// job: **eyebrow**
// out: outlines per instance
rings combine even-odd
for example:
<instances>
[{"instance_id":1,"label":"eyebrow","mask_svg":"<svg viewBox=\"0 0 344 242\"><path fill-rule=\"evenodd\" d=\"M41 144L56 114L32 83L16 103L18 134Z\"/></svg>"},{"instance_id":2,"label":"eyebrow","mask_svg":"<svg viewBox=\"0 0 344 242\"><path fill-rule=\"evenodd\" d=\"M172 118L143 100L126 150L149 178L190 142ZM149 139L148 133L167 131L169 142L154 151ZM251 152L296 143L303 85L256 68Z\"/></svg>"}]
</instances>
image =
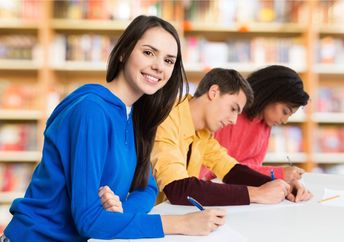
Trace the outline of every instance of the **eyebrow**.
<instances>
[{"instance_id":1,"label":"eyebrow","mask_svg":"<svg viewBox=\"0 0 344 242\"><path fill-rule=\"evenodd\" d=\"M153 51L158 52L160 51L156 48L150 45L146 44L142 45L145 47L148 47L152 49ZM176 60L177 57L173 55L167 55L167 57L171 58L175 58Z\"/></svg>"}]
</instances>

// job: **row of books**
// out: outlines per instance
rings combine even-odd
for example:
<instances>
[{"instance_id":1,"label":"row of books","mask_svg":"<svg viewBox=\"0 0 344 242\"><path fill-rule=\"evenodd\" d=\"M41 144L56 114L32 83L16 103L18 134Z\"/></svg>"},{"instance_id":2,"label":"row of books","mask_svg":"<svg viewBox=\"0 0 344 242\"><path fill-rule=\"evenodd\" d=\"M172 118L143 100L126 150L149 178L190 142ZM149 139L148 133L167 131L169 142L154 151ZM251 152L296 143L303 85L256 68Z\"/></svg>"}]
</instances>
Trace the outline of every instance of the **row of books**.
<instances>
[{"instance_id":1,"label":"row of books","mask_svg":"<svg viewBox=\"0 0 344 242\"><path fill-rule=\"evenodd\" d=\"M317 142L315 142L315 147L314 147L316 152L344 152L344 127L327 126L323 126L315 130L315 135Z\"/></svg>"},{"instance_id":2,"label":"row of books","mask_svg":"<svg viewBox=\"0 0 344 242\"><path fill-rule=\"evenodd\" d=\"M180 18L182 13L176 7L179 1L171 0L166 1L134 0L60 0L58 1L54 1L54 18L61 19L82 19L105 20L126 20L131 19L140 14L163 16L165 19L172 20Z\"/></svg>"},{"instance_id":3,"label":"row of books","mask_svg":"<svg viewBox=\"0 0 344 242\"><path fill-rule=\"evenodd\" d=\"M258 37L250 39L243 39L233 40L231 39L226 42L217 42L209 41L203 37L193 36L188 36L184 43L184 51L183 55L185 63L201 63L212 66L222 65L228 62L247 63L255 63L259 64L266 63L291 63L295 66L303 67L305 62L306 52L299 38L264 38Z\"/></svg>"},{"instance_id":4,"label":"row of books","mask_svg":"<svg viewBox=\"0 0 344 242\"><path fill-rule=\"evenodd\" d=\"M117 38L104 35L86 35L88 34L80 35L66 35L58 34L53 43L51 61L54 65L58 65L62 64L66 61L75 61L98 62L106 62L111 51L113 47L117 41Z\"/></svg>"},{"instance_id":5,"label":"row of books","mask_svg":"<svg viewBox=\"0 0 344 242\"><path fill-rule=\"evenodd\" d=\"M316 110L319 112L340 112L344 113L344 84L343 86L334 88L335 87L320 87L318 90L318 95L316 105Z\"/></svg>"},{"instance_id":6,"label":"row of books","mask_svg":"<svg viewBox=\"0 0 344 242\"><path fill-rule=\"evenodd\" d=\"M24 110L30 110L35 109L38 105L38 101L36 97L38 96L37 90L32 83L19 82L15 82L5 79L7 80L0 80L0 109L7 110L19 109ZM317 91L317 98L315 104L315 110L318 112L333 112L337 113L339 112L344 113L344 84L343 86L334 88L323 86L319 87ZM55 107L60 100L69 93L71 92L81 85L83 80L74 80L68 84L54 86L48 96L47 103L53 103L49 106Z\"/></svg>"},{"instance_id":7,"label":"row of books","mask_svg":"<svg viewBox=\"0 0 344 242\"><path fill-rule=\"evenodd\" d=\"M209 22L214 22L226 25L238 22L242 23L255 22L277 22L281 23L288 22L302 22L306 15L305 13L306 7L303 1L292 1L270 0L233 0L229 1L225 0L203 0L201 1L195 0L185 1L185 18L190 21Z\"/></svg>"},{"instance_id":8,"label":"row of books","mask_svg":"<svg viewBox=\"0 0 344 242\"><path fill-rule=\"evenodd\" d=\"M344 39L340 38L330 37L332 36L325 36L327 37L322 37L319 41L317 49L318 58L318 62L320 63L329 64L342 64L344 61Z\"/></svg>"},{"instance_id":9,"label":"row of books","mask_svg":"<svg viewBox=\"0 0 344 242\"><path fill-rule=\"evenodd\" d=\"M34 59L35 55L35 50L37 50L37 39L35 36L31 35L1 35L0 38L0 59L11 59L30 60Z\"/></svg>"},{"instance_id":10,"label":"row of books","mask_svg":"<svg viewBox=\"0 0 344 242\"><path fill-rule=\"evenodd\" d=\"M0 1L0 19L20 19L28 21L32 20L36 21L40 19L41 17L42 10L41 9L41 1L35 0L12 0L10 1L6 0L2 0L4 1Z\"/></svg>"},{"instance_id":11,"label":"row of books","mask_svg":"<svg viewBox=\"0 0 344 242\"><path fill-rule=\"evenodd\" d=\"M38 96L37 89L32 83L19 82L15 82L8 80L0 80L0 109L34 109L35 106L37 106L37 101L36 97Z\"/></svg>"},{"instance_id":12,"label":"row of books","mask_svg":"<svg viewBox=\"0 0 344 242\"><path fill-rule=\"evenodd\" d=\"M28 151L28 150L32 151L37 150L38 143L37 138L37 125L33 123L9 123L1 120L0 125L0 150L3 151Z\"/></svg>"},{"instance_id":13,"label":"row of books","mask_svg":"<svg viewBox=\"0 0 344 242\"><path fill-rule=\"evenodd\" d=\"M344 21L344 14L343 16L344 8L344 0L321 0L323 1L318 1L318 7L316 13L316 18L319 22L324 23L343 23Z\"/></svg>"},{"instance_id":14,"label":"row of books","mask_svg":"<svg viewBox=\"0 0 344 242\"><path fill-rule=\"evenodd\" d=\"M0 192L21 192L25 191L29 183L33 171L33 167L32 164L20 163L0 163L0 177L3 179L0 179Z\"/></svg>"},{"instance_id":15,"label":"row of books","mask_svg":"<svg viewBox=\"0 0 344 242\"><path fill-rule=\"evenodd\" d=\"M189 0L182 2L185 12L185 19L195 21L207 21L209 20L224 24L229 24L235 22L298 22L302 23L307 15L307 10L306 1L257 0ZM84 19L129 19L139 14L158 15L170 20L175 19L180 19L183 14L177 6L181 3L177 0L114 0L59 0L54 2L54 18ZM0 19L11 19L40 20L42 12L41 7L43 1L33 0L13 0L11 1L0 1ZM316 13L316 18L319 22L326 23L341 23L344 19L342 13L344 9L344 0L326 0L324 1L319 1Z\"/></svg>"},{"instance_id":16,"label":"row of books","mask_svg":"<svg viewBox=\"0 0 344 242\"><path fill-rule=\"evenodd\" d=\"M222 65L228 62L259 63L272 63L276 62L283 63L292 63L301 67L305 62L305 49L299 39L291 38L259 38L236 40L228 40L228 42L212 42L202 37L194 36L188 36L183 43L184 59L185 63L198 64L199 63L212 66ZM117 41L116 37L111 37L103 35L59 35L54 39L52 61L56 65L62 64L66 61L79 61L106 62L109 54L113 46Z\"/></svg>"},{"instance_id":17,"label":"row of books","mask_svg":"<svg viewBox=\"0 0 344 242\"><path fill-rule=\"evenodd\" d=\"M275 153L292 153L303 152L304 150L302 136L302 131L300 127L298 126L287 126L283 127L279 126L281 127L273 127L271 131L271 135L269 141L268 152Z\"/></svg>"},{"instance_id":18,"label":"row of books","mask_svg":"<svg viewBox=\"0 0 344 242\"><path fill-rule=\"evenodd\" d=\"M304 151L303 142L302 129L297 126L289 126L284 127L273 127L269 143L268 152L275 153L295 153ZM322 126L314 131L314 139L315 141L313 145L315 152L327 153L336 152L344 152L344 127L328 126Z\"/></svg>"},{"instance_id":19,"label":"row of books","mask_svg":"<svg viewBox=\"0 0 344 242\"><path fill-rule=\"evenodd\" d=\"M293 67L305 64L305 48L300 38L267 38L257 37L249 39L231 39L225 42L218 42L210 41L203 37L197 36L187 36L183 42L184 56L185 62L194 63L202 63L211 65L222 64L228 62L259 63L271 63L275 62L284 63L293 63ZM78 61L105 62L112 48L117 41L117 36L99 35L95 34L71 35L58 34L53 41L51 59L52 63L59 64L67 60ZM0 59L38 60L39 49L36 37L31 35L4 35L0 37ZM317 51L318 62L322 63L335 64L344 62L344 39L329 37L324 37L319 40Z\"/></svg>"}]
</instances>

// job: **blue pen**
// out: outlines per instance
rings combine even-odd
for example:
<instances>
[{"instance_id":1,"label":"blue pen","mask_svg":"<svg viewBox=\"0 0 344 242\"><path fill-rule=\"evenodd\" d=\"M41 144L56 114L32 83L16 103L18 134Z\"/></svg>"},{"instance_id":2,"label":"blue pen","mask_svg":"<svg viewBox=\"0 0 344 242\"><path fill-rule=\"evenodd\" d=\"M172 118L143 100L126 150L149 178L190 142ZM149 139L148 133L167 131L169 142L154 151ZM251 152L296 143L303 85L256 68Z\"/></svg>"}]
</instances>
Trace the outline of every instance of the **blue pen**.
<instances>
[{"instance_id":1,"label":"blue pen","mask_svg":"<svg viewBox=\"0 0 344 242\"><path fill-rule=\"evenodd\" d=\"M187 196L188 201L193 205L196 206L199 210L203 211L204 209L202 205L196 200L193 198L189 196Z\"/></svg>"},{"instance_id":2,"label":"blue pen","mask_svg":"<svg viewBox=\"0 0 344 242\"><path fill-rule=\"evenodd\" d=\"M275 176L274 171L272 168L270 171L271 179L274 180L275 180Z\"/></svg>"}]
</instances>

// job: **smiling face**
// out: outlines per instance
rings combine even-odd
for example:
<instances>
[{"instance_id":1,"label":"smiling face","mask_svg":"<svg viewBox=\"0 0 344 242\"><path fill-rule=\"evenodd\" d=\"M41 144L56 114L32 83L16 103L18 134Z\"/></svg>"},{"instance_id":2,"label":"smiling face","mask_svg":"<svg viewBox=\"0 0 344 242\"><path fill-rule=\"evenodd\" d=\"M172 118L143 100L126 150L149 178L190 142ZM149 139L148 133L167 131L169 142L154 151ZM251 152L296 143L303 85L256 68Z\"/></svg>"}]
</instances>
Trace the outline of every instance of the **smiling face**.
<instances>
[{"instance_id":1,"label":"smiling face","mask_svg":"<svg viewBox=\"0 0 344 242\"><path fill-rule=\"evenodd\" d=\"M230 124L231 125L235 124L237 120L237 116L241 113L245 105L247 100L244 92L241 89L238 93L232 94L227 93L221 94L219 89L217 85L213 85L208 91L208 95L210 100L209 104L205 108L205 123L206 129L210 131L210 132L214 132L221 128L222 128Z\"/></svg>"},{"instance_id":2,"label":"smiling face","mask_svg":"<svg viewBox=\"0 0 344 242\"><path fill-rule=\"evenodd\" d=\"M297 107L293 107L285 103L282 103L279 102L275 103L271 103L267 105L264 109L262 113L262 117L266 124L271 127L271 126L285 124L287 123L290 116L295 113L298 109Z\"/></svg>"},{"instance_id":3,"label":"smiling face","mask_svg":"<svg viewBox=\"0 0 344 242\"><path fill-rule=\"evenodd\" d=\"M149 95L153 94L165 85L170 78L173 71L177 56L178 50L177 43L173 36L161 27L154 27L146 31L140 40L136 44L127 61L124 66L123 72L124 80L128 83L129 89L133 96L138 98L145 93Z\"/></svg>"}]
</instances>

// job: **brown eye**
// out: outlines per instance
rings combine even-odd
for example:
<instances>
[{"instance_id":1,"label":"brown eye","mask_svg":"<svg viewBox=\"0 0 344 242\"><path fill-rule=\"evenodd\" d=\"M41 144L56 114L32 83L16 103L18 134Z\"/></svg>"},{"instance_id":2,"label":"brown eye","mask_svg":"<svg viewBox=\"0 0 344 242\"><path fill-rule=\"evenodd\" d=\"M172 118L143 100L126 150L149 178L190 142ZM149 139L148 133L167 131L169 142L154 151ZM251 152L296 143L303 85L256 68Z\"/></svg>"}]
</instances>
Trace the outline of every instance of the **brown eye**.
<instances>
[{"instance_id":1,"label":"brown eye","mask_svg":"<svg viewBox=\"0 0 344 242\"><path fill-rule=\"evenodd\" d=\"M174 60L170 59L166 59L165 61L167 64L174 65L175 64Z\"/></svg>"},{"instance_id":2,"label":"brown eye","mask_svg":"<svg viewBox=\"0 0 344 242\"><path fill-rule=\"evenodd\" d=\"M148 50L144 50L146 51L143 51L144 55L151 56L153 55L153 52Z\"/></svg>"}]
</instances>

